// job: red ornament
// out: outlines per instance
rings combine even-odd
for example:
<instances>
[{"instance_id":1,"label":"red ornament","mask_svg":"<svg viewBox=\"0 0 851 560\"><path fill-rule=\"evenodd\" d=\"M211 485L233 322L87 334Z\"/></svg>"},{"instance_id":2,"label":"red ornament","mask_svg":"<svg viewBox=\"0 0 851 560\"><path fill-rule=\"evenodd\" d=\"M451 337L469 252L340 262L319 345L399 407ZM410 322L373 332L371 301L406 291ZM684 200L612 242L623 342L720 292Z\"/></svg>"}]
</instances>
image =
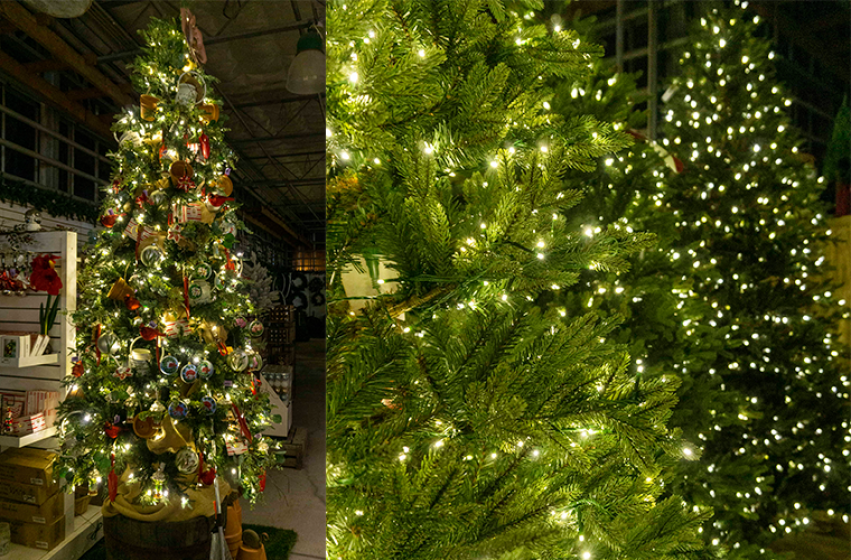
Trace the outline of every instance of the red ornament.
<instances>
[{"instance_id":1,"label":"red ornament","mask_svg":"<svg viewBox=\"0 0 851 560\"><path fill-rule=\"evenodd\" d=\"M129 295L125 299L125 304L128 310L133 311L138 310L141 306L139 300Z\"/></svg>"},{"instance_id":2,"label":"red ornament","mask_svg":"<svg viewBox=\"0 0 851 560\"><path fill-rule=\"evenodd\" d=\"M264 492L266 488L266 484L267 480L266 475L266 471L264 470L259 476L258 478L259 486L261 492Z\"/></svg>"},{"instance_id":3,"label":"red ornament","mask_svg":"<svg viewBox=\"0 0 851 560\"><path fill-rule=\"evenodd\" d=\"M225 203L229 201L233 201L235 199L232 197L226 197L218 195L212 195L208 197L208 201L211 206L215 207L218 211Z\"/></svg>"},{"instance_id":4,"label":"red ornament","mask_svg":"<svg viewBox=\"0 0 851 560\"><path fill-rule=\"evenodd\" d=\"M196 185L192 177L186 175L177 179L177 188L185 192L188 192L196 188Z\"/></svg>"},{"instance_id":5,"label":"red ornament","mask_svg":"<svg viewBox=\"0 0 851 560\"><path fill-rule=\"evenodd\" d=\"M102 216L101 221L102 225L108 228L112 228L115 224L117 220L118 216L117 214L109 214Z\"/></svg>"},{"instance_id":6,"label":"red ornament","mask_svg":"<svg viewBox=\"0 0 851 560\"><path fill-rule=\"evenodd\" d=\"M199 139L200 146L202 154L205 160L209 159L211 151L210 146L210 142L208 137L206 134L202 134Z\"/></svg>"},{"instance_id":7,"label":"red ornament","mask_svg":"<svg viewBox=\"0 0 851 560\"><path fill-rule=\"evenodd\" d=\"M158 155L160 160L164 157L167 151L167 149L164 143L160 146L159 153Z\"/></svg>"},{"instance_id":8,"label":"red ornament","mask_svg":"<svg viewBox=\"0 0 851 560\"><path fill-rule=\"evenodd\" d=\"M120 189L120 181L117 179L113 181L112 185L112 189L114 193L118 193Z\"/></svg>"},{"instance_id":9,"label":"red ornament","mask_svg":"<svg viewBox=\"0 0 851 560\"><path fill-rule=\"evenodd\" d=\"M676 156L672 156L676 169L677 174L678 173L682 173L684 169L684 165L682 161L678 158Z\"/></svg>"},{"instance_id":10,"label":"red ornament","mask_svg":"<svg viewBox=\"0 0 851 560\"><path fill-rule=\"evenodd\" d=\"M159 336L164 336L155 328L142 325L140 328L140 335L144 340L149 341L156 339Z\"/></svg>"},{"instance_id":11,"label":"red ornament","mask_svg":"<svg viewBox=\"0 0 851 560\"><path fill-rule=\"evenodd\" d=\"M215 480L216 476L216 468L212 467L206 471L199 474L199 480L203 485L209 486L213 484Z\"/></svg>"},{"instance_id":12,"label":"red ornament","mask_svg":"<svg viewBox=\"0 0 851 560\"><path fill-rule=\"evenodd\" d=\"M122 430L120 427L116 426L110 422L105 423L105 432L111 439L116 439Z\"/></svg>"},{"instance_id":13,"label":"red ornament","mask_svg":"<svg viewBox=\"0 0 851 560\"><path fill-rule=\"evenodd\" d=\"M77 378L81 377L85 371L84 366L82 361L78 361L73 365L72 370L72 375Z\"/></svg>"}]
</instances>

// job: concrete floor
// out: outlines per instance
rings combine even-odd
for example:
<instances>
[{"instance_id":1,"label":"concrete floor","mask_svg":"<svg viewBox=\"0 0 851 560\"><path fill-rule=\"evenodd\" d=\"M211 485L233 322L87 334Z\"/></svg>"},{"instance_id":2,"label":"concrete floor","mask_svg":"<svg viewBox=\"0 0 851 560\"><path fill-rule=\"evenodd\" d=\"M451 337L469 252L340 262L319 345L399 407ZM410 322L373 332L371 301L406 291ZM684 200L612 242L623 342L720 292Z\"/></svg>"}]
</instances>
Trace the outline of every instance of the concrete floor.
<instances>
[{"instance_id":1,"label":"concrete floor","mask_svg":"<svg viewBox=\"0 0 851 560\"><path fill-rule=\"evenodd\" d=\"M326 497L325 488L325 339L314 339L297 345L293 393L293 426L306 427L309 433L307 451L302 469L297 470L289 468L273 471L268 474L265 495L265 503L258 503L253 510L243 501L243 522L292 529L299 535L290 560L325 560Z\"/></svg>"}]
</instances>

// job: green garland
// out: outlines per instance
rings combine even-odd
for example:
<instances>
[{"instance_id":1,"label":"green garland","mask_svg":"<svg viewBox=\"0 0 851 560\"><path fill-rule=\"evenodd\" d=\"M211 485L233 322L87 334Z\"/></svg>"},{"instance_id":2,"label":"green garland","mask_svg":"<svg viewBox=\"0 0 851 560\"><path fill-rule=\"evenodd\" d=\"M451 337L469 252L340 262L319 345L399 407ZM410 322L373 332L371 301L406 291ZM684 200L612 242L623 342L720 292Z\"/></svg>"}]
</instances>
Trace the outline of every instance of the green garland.
<instances>
[{"instance_id":1,"label":"green garland","mask_svg":"<svg viewBox=\"0 0 851 560\"><path fill-rule=\"evenodd\" d=\"M76 199L69 195L58 191L53 191L33 186L24 182L10 178L0 173L0 201L25 206L31 206L40 211L55 217L63 217L77 220L93 224L97 222L98 214L98 209L94 202L89 203Z\"/></svg>"}]
</instances>

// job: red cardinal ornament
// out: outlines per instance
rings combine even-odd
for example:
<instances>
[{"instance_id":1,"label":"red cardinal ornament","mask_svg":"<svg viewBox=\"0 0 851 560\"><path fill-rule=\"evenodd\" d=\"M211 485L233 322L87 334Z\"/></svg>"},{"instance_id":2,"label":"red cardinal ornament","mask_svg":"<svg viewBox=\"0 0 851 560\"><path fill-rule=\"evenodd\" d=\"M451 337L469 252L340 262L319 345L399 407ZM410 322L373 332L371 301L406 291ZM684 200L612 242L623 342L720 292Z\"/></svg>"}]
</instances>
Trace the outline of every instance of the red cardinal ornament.
<instances>
[{"instance_id":1,"label":"red cardinal ornament","mask_svg":"<svg viewBox=\"0 0 851 560\"><path fill-rule=\"evenodd\" d=\"M140 327L140 335L144 340L149 341L156 339L159 336L163 336L155 327L151 327L142 325Z\"/></svg>"},{"instance_id":2,"label":"red cardinal ornament","mask_svg":"<svg viewBox=\"0 0 851 560\"><path fill-rule=\"evenodd\" d=\"M205 160L209 159L211 151L210 146L210 142L208 137L206 134L202 134L199 139L200 146L202 154Z\"/></svg>"},{"instance_id":3,"label":"red cardinal ornament","mask_svg":"<svg viewBox=\"0 0 851 560\"><path fill-rule=\"evenodd\" d=\"M85 369L82 361L78 361L73 365L72 370L72 375L77 378L81 377L84 373Z\"/></svg>"},{"instance_id":4,"label":"red cardinal ornament","mask_svg":"<svg viewBox=\"0 0 851 560\"><path fill-rule=\"evenodd\" d=\"M105 423L105 432L111 439L116 439L122 430L120 427L116 426L110 422Z\"/></svg>"},{"instance_id":5,"label":"red cardinal ornament","mask_svg":"<svg viewBox=\"0 0 851 560\"><path fill-rule=\"evenodd\" d=\"M109 213L101 217L101 224L107 228L112 228L116 223L118 218L118 214L114 214L110 209Z\"/></svg>"},{"instance_id":6,"label":"red cardinal ornament","mask_svg":"<svg viewBox=\"0 0 851 560\"><path fill-rule=\"evenodd\" d=\"M125 299L125 304L128 310L133 311L138 310L141 306L139 300L129 295Z\"/></svg>"}]
</instances>

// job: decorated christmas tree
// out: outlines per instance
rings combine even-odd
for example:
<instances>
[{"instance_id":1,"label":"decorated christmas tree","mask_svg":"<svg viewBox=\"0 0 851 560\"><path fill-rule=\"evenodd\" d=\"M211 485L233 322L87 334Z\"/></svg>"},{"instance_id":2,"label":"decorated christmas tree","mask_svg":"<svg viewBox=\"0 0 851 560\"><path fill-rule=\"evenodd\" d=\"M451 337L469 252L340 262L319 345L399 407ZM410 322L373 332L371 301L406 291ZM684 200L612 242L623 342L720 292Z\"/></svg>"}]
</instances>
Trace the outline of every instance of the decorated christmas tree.
<instances>
[{"instance_id":1,"label":"decorated christmas tree","mask_svg":"<svg viewBox=\"0 0 851 560\"><path fill-rule=\"evenodd\" d=\"M773 75L771 45L759 36L758 25L737 8L708 13L692 37L664 115L667 124L661 146L644 142L602 161L595 174L571 174L568 179L571 185L585 185L589 194L573 216L592 232L611 224L657 234L659 245L645 252L627 273L615 275L584 274L585 295L572 294L573 304L626 317L621 335L647 379L676 375L684 379L671 423L705 450L699 462L682 463L668 483L690 504L714 506L715 517L702 533L708 545L725 549L729 558L765 558L771 554L765 547L782 535L811 524L816 510L832 512L847 506L848 485L847 351L839 347L833 332L840 307L821 276L827 239L824 208L818 200L823 184L799 153L802 142L785 113L788 102ZM600 118L631 120L623 108L634 91L630 77L603 73L581 87L562 92L554 106L565 116L589 112ZM620 302L604 296L619 293ZM666 150L683 157L682 164Z\"/></svg>"},{"instance_id":2,"label":"decorated christmas tree","mask_svg":"<svg viewBox=\"0 0 851 560\"><path fill-rule=\"evenodd\" d=\"M677 495L662 499L661 477L678 461L697 458L696 448L665 427L678 385L676 377L640 379L618 337L618 320L556 304L551 293L571 291L583 270L624 271L635 254L651 246L653 237L617 226L587 234L564 218L582 195L562 182L569 169L594 170L597 158L630 144L629 136L586 114L564 119L550 110L553 81L582 82L600 49L571 33L532 24L532 11L539 3L368 0L331 3L328 41L329 233L328 444L328 545L331 558L471 559L476 558L691 558L701 556L698 527L708 510L687 508Z\"/></svg>"},{"instance_id":3,"label":"decorated christmas tree","mask_svg":"<svg viewBox=\"0 0 851 560\"><path fill-rule=\"evenodd\" d=\"M229 485L253 500L262 491L271 456L268 442L258 435L271 421L268 397L257 389L254 373L262 366L257 349L263 324L250 318L256 313L248 297L240 259L231 250L241 223L235 214L230 173L235 158L224 142L223 116L212 87L213 78L204 72L177 22L153 20L143 35L146 45L134 64L133 85L141 94L141 107L124 111L113 126L121 145L110 157L114 160L112 182L102 195L102 228L88 253L78 280L82 304L72 317L77 329L75 363L68 396L61 408L63 450L56 471L75 485L94 486L105 480L108 493L103 512L159 522L213 513L214 481L224 497Z\"/></svg>"}]
</instances>

